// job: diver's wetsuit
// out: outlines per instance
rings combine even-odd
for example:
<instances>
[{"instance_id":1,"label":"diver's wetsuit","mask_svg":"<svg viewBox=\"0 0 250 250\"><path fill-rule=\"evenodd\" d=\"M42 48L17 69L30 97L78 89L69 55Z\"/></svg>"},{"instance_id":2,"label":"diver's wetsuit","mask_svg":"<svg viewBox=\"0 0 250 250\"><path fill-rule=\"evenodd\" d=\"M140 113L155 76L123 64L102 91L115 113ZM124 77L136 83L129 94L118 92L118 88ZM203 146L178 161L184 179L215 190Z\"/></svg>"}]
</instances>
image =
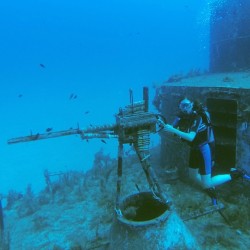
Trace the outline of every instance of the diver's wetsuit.
<instances>
[{"instance_id":1,"label":"diver's wetsuit","mask_svg":"<svg viewBox=\"0 0 250 250\"><path fill-rule=\"evenodd\" d=\"M192 131L196 133L196 135L193 141L188 143L191 147L189 161L189 167L195 169L199 168L199 173L202 175L206 175L211 174L212 166L212 155L211 148L209 144L214 144L214 139L213 132L208 136L208 126L200 114L199 116L195 111L191 114L186 114L180 113L176 118L172 126L184 132L190 132Z\"/></svg>"}]
</instances>

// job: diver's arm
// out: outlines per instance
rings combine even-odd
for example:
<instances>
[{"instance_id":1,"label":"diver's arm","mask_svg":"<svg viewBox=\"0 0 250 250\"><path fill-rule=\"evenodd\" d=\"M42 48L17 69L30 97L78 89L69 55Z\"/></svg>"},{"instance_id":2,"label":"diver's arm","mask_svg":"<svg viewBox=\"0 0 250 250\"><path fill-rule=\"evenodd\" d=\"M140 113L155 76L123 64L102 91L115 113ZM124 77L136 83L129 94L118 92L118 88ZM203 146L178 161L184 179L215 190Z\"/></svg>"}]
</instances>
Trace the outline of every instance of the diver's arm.
<instances>
[{"instance_id":1,"label":"diver's arm","mask_svg":"<svg viewBox=\"0 0 250 250\"><path fill-rule=\"evenodd\" d=\"M196 135L196 132L190 131L192 132L185 133L187 132L183 132L179 130L168 124L165 124L164 127L164 131L172 133L180 137L185 140L190 141L190 142L193 141Z\"/></svg>"}]
</instances>

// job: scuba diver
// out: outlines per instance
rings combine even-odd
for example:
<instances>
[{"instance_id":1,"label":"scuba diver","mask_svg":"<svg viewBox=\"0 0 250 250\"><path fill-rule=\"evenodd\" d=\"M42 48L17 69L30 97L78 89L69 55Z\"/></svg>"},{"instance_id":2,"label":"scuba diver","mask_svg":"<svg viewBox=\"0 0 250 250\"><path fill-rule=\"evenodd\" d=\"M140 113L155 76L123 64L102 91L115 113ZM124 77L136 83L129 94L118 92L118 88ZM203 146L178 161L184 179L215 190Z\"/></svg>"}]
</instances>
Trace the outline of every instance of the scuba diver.
<instances>
[{"instance_id":1,"label":"scuba diver","mask_svg":"<svg viewBox=\"0 0 250 250\"><path fill-rule=\"evenodd\" d=\"M212 168L214 160L214 147L215 143L213 129L211 123L209 114L203 105L198 102L194 103L187 98L185 98L180 101L179 106L180 112L175 119L172 125L167 124L159 118L158 123L163 129L166 132L174 134L179 137L190 145L189 166L189 177L196 183L198 183L211 198L214 205L217 205L217 196L215 190L215 186L222 184L229 181L237 179L241 177L250 180L250 176L242 169L236 168L231 169L230 173L212 176Z\"/></svg>"}]
</instances>

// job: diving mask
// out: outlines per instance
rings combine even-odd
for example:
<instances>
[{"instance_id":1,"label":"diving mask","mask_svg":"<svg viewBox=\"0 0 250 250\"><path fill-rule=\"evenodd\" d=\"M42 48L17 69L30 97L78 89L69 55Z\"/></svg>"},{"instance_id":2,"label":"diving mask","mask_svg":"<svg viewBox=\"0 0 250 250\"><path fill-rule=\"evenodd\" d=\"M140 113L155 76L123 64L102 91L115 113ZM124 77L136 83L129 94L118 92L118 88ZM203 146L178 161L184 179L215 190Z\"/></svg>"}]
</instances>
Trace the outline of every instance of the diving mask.
<instances>
[{"instance_id":1,"label":"diving mask","mask_svg":"<svg viewBox=\"0 0 250 250\"><path fill-rule=\"evenodd\" d=\"M181 101L179 105L179 110L180 108L181 112L189 114L189 112L190 114L193 108L193 102L192 102L189 100L185 98L185 99Z\"/></svg>"}]
</instances>

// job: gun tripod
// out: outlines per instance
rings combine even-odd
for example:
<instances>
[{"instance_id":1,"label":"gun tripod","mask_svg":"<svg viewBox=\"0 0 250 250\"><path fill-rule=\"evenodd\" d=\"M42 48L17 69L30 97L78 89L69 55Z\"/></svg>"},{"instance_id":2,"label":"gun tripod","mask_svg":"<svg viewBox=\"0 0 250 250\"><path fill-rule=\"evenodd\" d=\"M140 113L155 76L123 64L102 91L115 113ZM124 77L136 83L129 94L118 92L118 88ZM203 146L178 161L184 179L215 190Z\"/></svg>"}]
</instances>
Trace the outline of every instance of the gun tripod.
<instances>
[{"instance_id":1,"label":"gun tripod","mask_svg":"<svg viewBox=\"0 0 250 250\"><path fill-rule=\"evenodd\" d=\"M154 169L151 166L149 161L150 155L149 149L150 143L150 132L156 132L156 128L157 118L154 114L154 116L148 112L148 89L144 87L143 92L143 102L133 103L133 97L130 97L131 105L129 105L123 110L120 109L120 113L117 115L118 133L119 144L118 149L118 161L117 176L118 174L117 183L116 206L115 210L119 216L121 212L119 208L120 200L121 186L121 182L123 162L123 144L130 143L128 144L133 145L142 167L144 172L151 191L152 191L154 197L164 203L169 204L170 206L171 202L162 191L157 179ZM129 93L132 95L132 92Z\"/></svg>"}]
</instances>

